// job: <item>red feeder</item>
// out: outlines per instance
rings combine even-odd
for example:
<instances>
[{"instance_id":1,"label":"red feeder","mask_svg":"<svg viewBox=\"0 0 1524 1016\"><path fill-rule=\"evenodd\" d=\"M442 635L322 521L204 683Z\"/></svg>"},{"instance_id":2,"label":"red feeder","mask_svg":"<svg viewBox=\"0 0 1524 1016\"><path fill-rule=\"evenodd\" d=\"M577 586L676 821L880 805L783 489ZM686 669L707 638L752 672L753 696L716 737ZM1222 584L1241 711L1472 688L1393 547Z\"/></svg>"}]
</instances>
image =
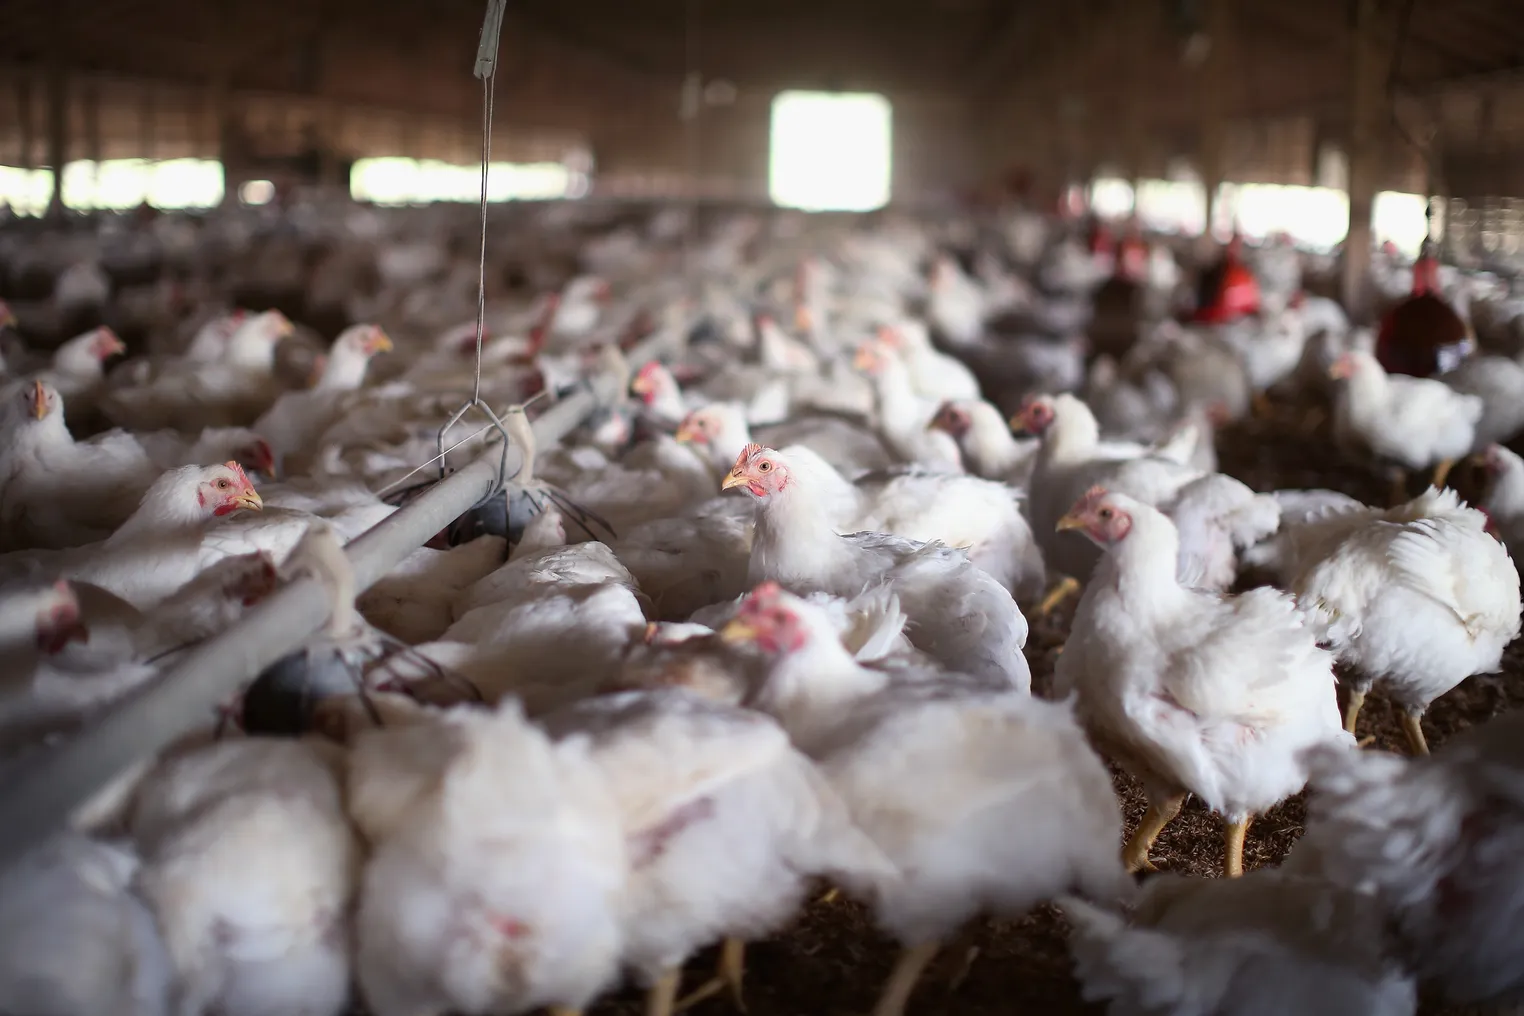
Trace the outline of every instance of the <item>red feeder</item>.
<instances>
[{"instance_id":1,"label":"red feeder","mask_svg":"<svg viewBox=\"0 0 1524 1016\"><path fill-rule=\"evenodd\" d=\"M1382 319L1376 343L1376 357L1387 372L1426 377L1452 369L1471 352L1472 342L1467 326L1458 314L1441 296L1438 278L1439 264L1427 243L1413 267L1413 281L1411 295L1391 309Z\"/></svg>"},{"instance_id":2,"label":"red feeder","mask_svg":"<svg viewBox=\"0 0 1524 1016\"><path fill-rule=\"evenodd\" d=\"M1197 324L1221 324L1258 312L1260 308L1260 289L1257 279L1241 260L1242 238L1235 234L1229 242L1222 259L1215 266L1204 273L1200 284L1198 308L1192 319Z\"/></svg>"},{"instance_id":3,"label":"red feeder","mask_svg":"<svg viewBox=\"0 0 1524 1016\"><path fill-rule=\"evenodd\" d=\"M1134 226L1119 244L1117 254L1117 274L1131 281L1140 282L1146 277L1149 254L1148 245Z\"/></svg>"}]
</instances>

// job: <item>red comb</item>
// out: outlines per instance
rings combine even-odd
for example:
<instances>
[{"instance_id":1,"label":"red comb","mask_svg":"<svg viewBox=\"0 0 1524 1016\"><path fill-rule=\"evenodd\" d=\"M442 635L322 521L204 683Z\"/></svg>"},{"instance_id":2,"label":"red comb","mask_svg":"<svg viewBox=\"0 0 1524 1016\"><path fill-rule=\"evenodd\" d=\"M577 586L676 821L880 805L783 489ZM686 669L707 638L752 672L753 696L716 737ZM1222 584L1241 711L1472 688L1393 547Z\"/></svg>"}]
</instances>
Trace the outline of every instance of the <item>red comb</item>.
<instances>
[{"instance_id":1,"label":"red comb","mask_svg":"<svg viewBox=\"0 0 1524 1016\"><path fill-rule=\"evenodd\" d=\"M744 447L738 456L735 465L736 468L742 467L753 457L766 450L764 447L756 443L750 443Z\"/></svg>"},{"instance_id":2,"label":"red comb","mask_svg":"<svg viewBox=\"0 0 1524 1016\"><path fill-rule=\"evenodd\" d=\"M1096 505L1101 500L1108 496L1109 491L1101 485L1095 485L1085 492L1078 500L1074 506L1073 511L1077 512L1088 510Z\"/></svg>"},{"instance_id":3,"label":"red comb","mask_svg":"<svg viewBox=\"0 0 1524 1016\"><path fill-rule=\"evenodd\" d=\"M243 469L236 461L229 461L223 464L233 471L245 487L252 486Z\"/></svg>"}]
</instances>

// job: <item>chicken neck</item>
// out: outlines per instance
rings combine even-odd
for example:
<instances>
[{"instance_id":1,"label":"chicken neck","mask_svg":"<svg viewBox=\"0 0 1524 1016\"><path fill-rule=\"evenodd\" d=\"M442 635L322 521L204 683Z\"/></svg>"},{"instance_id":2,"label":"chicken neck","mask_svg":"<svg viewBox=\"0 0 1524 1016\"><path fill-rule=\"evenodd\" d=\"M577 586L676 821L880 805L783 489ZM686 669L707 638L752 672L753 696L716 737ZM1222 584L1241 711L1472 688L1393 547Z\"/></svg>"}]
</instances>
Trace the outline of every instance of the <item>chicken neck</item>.
<instances>
[{"instance_id":1,"label":"chicken neck","mask_svg":"<svg viewBox=\"0 0 1524 1016\"><path fill-rule=\"evenodd\" d=\"M835 591L834 577L851 572L855 563L851 555L851 545L835 532L831 516L820 496L796 481L785 490L772 495L757 511L748 578L753 585L771 579L797 592Z\"/></svg>"},{"instance_id":2,"label":"chicken neck","mask_svg":"<svg viewBox=\"0 0 1524 1016\"><path fill-rule=\"evenodd\" d=\"M986 478L1003 479L1015 471L1022 458L1022 448L997 410L988 403L980 401L969 405L969 423L968 448L974 472Z\"/></svg>"}]
</instances>

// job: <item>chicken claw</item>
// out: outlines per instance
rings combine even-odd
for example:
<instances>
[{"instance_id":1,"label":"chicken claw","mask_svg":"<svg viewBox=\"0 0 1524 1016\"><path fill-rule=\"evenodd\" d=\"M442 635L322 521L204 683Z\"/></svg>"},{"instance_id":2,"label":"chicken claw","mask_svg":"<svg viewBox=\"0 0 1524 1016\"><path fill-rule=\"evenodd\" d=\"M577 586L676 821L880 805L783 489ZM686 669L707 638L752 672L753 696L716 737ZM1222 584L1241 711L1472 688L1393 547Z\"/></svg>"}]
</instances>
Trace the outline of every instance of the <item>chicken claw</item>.
<instances>
[{"instance_id":1,"label":"chicken claw","mask_svg":"<svg viewBox=\"0 0 1524 1016\"><path fill-rule=\"evenodd\" d=\"M1413 754L1417 756L1426 756L1430 754L1421 725L1421 712L1411 712L1405 711L1402 716L1402 725Z\"/></svg>"},{"instance_id":2,"label":"chicken claw","mask_svg":"<svg viewBox=\"0 0 1524 1016\"><path fill-rule=\"evenodd\" d=\"M874 1008L872 1016L902 1016L921 974L940 949L940 942L933 941L906 948L902 951L879 999Z\"/></svg>"},{"instance_id":3,"label":"chicken claw","mask_svg":"<svg viewBox=\"0 0 1524 1016\"><path fill-rule=\"evenodd\" d=\"M709 981L674 1004L673 1012L681 1012L729 987L735 1007L743 1014L747 1011L743 995L745 941L737 938L727 938L723 941L715 976Z\"/></svg>"},{"instance_id":4,"label":"chicken claw","mask_svg":"<svg viewBox=\"0 0 1524 1016\"><path fill-rule=\"evenodd\" d=\"M1151 803L1137 829L1124 848L1122 858L1125 870L1130 873L1157 870L1149 859L1149 851L1162 831L1178 814L1185 800L1185 795L1177 795L1159 803Z\"/></svg>"},{"instance_id":5,"label":"chicken claw","mask_svg":"<svg viewBox=\"0 0 1524 1016\"><path fill-rule=\"evenodd\" d=\"M1243 851L1247 830L1252 817L1246 815L1242 820L1228 822L1225 827L1225 875L1231 879L1243 876Z\"/></svg>"},{"instance_id":6,"label":"chicken claw","mask_svg":"<svg viewBox=\"0 0 1524 1016\"><path fill-rule=\"evenodd\" d=\"M1047 594L1041 602L1037 609L1037 615L1046 616L1071 595L1079 591L1080 587L1079 581L1071 577L1066 576L1057 583Z\"/></svg>"}]
</instances>

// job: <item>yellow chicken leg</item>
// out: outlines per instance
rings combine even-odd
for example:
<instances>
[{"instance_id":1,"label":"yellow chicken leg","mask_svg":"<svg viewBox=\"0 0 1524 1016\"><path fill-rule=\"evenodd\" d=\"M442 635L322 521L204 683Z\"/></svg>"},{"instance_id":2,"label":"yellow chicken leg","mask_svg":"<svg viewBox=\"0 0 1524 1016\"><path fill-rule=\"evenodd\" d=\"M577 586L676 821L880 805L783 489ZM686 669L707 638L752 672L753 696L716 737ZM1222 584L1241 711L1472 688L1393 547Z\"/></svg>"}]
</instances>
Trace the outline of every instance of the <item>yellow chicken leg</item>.
<instances>
[{"instance_id":1,"label":"yellow chicken leg","mask_svg":"<svg viewBox=\"0 0 1524 1016\"><path fill-rule=\"evenodd\" d=\"M1125 870L1130 873L1142 870L1152 871L1156 870L1149 858L1149 851L1162 831L1178 814L1184 803L1185 795L1179 795L1158 803L1151 803L1137 829L1124 848L1122 855Z\"/></svg>"},{"instance_id":2,"label":"yellow chicken leg","mask_svg":"<svg viewBox=\"0 0 1524 1016\"><path fill-rule=\"evenodd\" d=\"M729 987L735 1007L743 1013L747 1011L743 995L745 941L737 938L726 938L722 945L715 976L709 981L685 997L675 1003L674 1012L681 1012Z\"/></svg>"},{"instance_id":3,"label":"yellow chicken leg","mask_svg":"<svg viewBox=\"0 0 1524 1016\"><path fill-rule=\"evenodd\" d=\"M1435 466L1432 477L1432 484L1437 488L1444 488L1448 477L1455 464L1455 459L1446 459L1441 461Z\"/></svg>"},{"instance_id":4,"label":"yellow chicken leg","mask_svg":"<svg viewBox=\"0 0 1524 1016\"><path fill-rule=\"evenodd\" d=\"M1252 816L1247 816L1241 820L1227 823L1225 827L1225 875L1230 878L1240 877L1243 873L1243 852L1247 830Z\"/></svg>"},{"instance_id":5,"label":"yellow chicken leg","mask_svg":"<svg viewBox=\"0 0 1524 1016\"><path fill-rule=\"evenodd\" d=\"M670 969L663 972L654 984L648 989L646 1003L646 1016L673 1016L676 996L680 986L681 974L680 969Z\"/></svg>"},{"instance_id":6,"label":"yellow chicken leg","mask_svg":"<svg viewBox=\"0 0 1524 1016\"><path fill-rule=\"evenodd\" d=\"M840 892L839 888L833 887L820 896L816 902L819 904L830 904L840 897Z\"/></svg>"},{"instance_id":7,"label":"yellow chicken leg","mask_svg":"<svg viewBox=\"0 0 1524 1016\"><path fill-rule=\"evenodd\" d=\"M1405 711L1402 716L1402 725L1409 742L1410 748L1414 755L1421 756L1426 756L1430 754L1421 725L1422 712L1411 712Z\"/></svg>"},{"instance_id":8,"label":"yellow chicken leg","mask_svg":"<svg viewBox=\"0 0 1524 1016\"><path fill-rule=\"evenodd\" d=\"M939 951L940 943L933 941L906 948L902 951L873 1011L872 1016L902 1016L913 991L924 969Z\"/></svg>"},{"instance_id":9,"label":"yellow chicken leg","mask_svg":"<svg viewBox=\"0 0 1524 1016\"><path fill-rule=\"evenodd\" d=\"M1356 732L1356 723L1366 696L1366 690L1351 687L1349 690L1344 711L1344 729L1353 736Z\"/></svg>"},{"instance_id":10,"label":"yellow chicken leg","mask_svg":"<svg viewBox=\"0 0 1524 1016\"><path fill-rule=\"evenodd\" d=\"M1071 595L1079 591L1080 587L1079 581L1071 577L1066 576L1053 587L1042 600L1037 609L1037 615L1044 616L1050 613Z\"/></svg>"}]
</instances>

